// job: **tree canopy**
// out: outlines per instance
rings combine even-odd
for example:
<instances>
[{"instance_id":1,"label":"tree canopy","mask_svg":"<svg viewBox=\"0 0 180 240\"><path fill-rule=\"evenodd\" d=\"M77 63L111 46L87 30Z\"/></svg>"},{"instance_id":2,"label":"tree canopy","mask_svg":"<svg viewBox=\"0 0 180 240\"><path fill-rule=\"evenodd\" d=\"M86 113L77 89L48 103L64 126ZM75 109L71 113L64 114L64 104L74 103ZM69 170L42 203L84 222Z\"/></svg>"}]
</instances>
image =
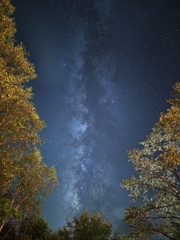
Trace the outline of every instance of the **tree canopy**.
<instances>
[{"instance_id":1,"label":"tree canopy","mask_svg":"<svg viewBox=\"0 0 180 240\"><path fill-rule=\"evenodd\" d=\"M107 221L104 217L104 216L97 212L94 212L92 216L89 215L88 210L84 210L80 218L74 217L73 221L72 222L68 221L67 222L66 226L58 231L58 236L59 236L61 240L78 240L82 239L91 240L109 240L111 232L112 224Z\"/></svg>"},{"instance_id":2,"label":"tree canopy","mask_svg":"<svg viewBox=\"0 0 180 240\"><path fill-rule=\"evenodd\" d=\"M11 222L15 222L23 218L34 214L39 215L43 197L48 195L57 183L56 172L55 168L50 168L42 162L42 158L38 146L42 141L40 137L39 132L45 127L45 123L41 120L31 100L32 96L32 89L28 87L26 83L30 80L36 77L34 66L30 62L28 58L28 54L22 44L17 44L15 40L16 27L14 19L10 16L14 13L14 9L9 0L1 0L0 3L0 170L0 232L4 225Z\"/></svg>"},{"instance_id":3,"label":"tree canopy","mask_svg":"<svg viewBox=\"0 0 180 240\"><path fill-rule=\"evenodd\" d=\"M153 129L152 133L147 137L146 141L141 143L142 147L141 149L134 149L128 152L129 159L133 164L134 168L137 173L137 176L132 176L132 178L124 180L123 187L130 191L130 197L135 201L140 200L139 205L130 206L127 210L125 216L126 221L131 225L133 230L129 234L135 238L132 239L148 239L152 235L160 237L163 239L177 239L177 226L180 226L180 166L180 88L180 84L179 82L174 86L173 97L169 102L173 105L168 109L166 113L162 113L159 121Z\"/></svg>"}]
</instances>

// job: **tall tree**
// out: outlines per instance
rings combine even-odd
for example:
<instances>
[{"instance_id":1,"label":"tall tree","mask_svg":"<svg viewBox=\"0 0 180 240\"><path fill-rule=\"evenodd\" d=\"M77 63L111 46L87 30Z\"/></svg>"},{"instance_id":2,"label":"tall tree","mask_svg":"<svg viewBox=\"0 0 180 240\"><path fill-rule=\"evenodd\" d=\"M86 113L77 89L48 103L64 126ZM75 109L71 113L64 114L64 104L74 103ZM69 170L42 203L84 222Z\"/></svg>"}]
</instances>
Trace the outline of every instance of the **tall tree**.
<instances>
[{"instance_id":1,"label":"tall tree","mask_svg":"<svg viewBox=\"0 0 180 240\"><path fill-rule=\"evenodd\" d=\"M126 221L132 226L133 230L129 234L135 238L133 239L149 239L149 236L155 235L162 239L177 239L177 231L176 227L180 225L180 147L180 84L179 82L174 86L173 99L169 100L172 105L167 112L162 114L159 121L151 133L144 142L141 143L142 147L141 149L134 149L128 152L129 159L133 163L134 167L137 172L137 176L131 176L133 177L124 181L123 186L130 191L130 197L135 201L140 200L139 205L130 206L127 210L125 216Z\"/></svg>"},{"instance_id":2,"label":"tall tree","mask_svg":"<svg viewBox=\"0 0 180 240\"><path fill-rule=\"evenodd\" d=\"M15 8L11 5L10 0L1 0L0 3L0 184L0 232L4 225L11 221L19 219L26 215L32 214L39 211L40 201L43 196L48 194L54 187L57 182L57 180L54 168L49 168L42 163L40 153L37 149L37 145L42 142L38 133L46 126L40 118L31 100L32 96L32 89L27 87L26 83L30 80L36 77L34 66L29 62L27 53L22 44L16 44L15 39L16 28L14 20L11 16Z\"/></svg>"},{"instance_id":3,"label":"tall tree","mask_svg":"<svg viewBox=\"0 0 180 240\"><path fill-rule=\"evenodd\" d=\"M111 232L112 224L107 221L100 213L96 212L95 211L91 217L86 209L79 218L75 217L74 218L72 222L68 221L66 226L58 231L58 236L63 240L75 240L79 239L94 240L110 240L110 236Z\"/></svg>"}]
</instances>

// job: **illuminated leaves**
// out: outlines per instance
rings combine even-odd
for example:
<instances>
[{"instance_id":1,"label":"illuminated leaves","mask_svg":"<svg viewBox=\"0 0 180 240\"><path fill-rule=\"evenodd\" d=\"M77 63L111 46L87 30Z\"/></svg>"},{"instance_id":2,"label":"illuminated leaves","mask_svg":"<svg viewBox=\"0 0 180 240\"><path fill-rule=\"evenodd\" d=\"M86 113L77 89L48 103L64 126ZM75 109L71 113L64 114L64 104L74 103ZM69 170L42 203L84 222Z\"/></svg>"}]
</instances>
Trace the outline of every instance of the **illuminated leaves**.
<instances>
[{"instance_id":1,"label":"illuminated leaves","mask_svg":"<svg viewBox=\"0 0 180 240\"><path fill-rule=\"evenodd\" d=\"M18 45L15 45L14 35L16 31L14 21L14 20L8 16L13 13L13 8L8 0L3 0L0 4L0 19L3 21L0 21L0 42L1 40L0 49L0 146L2 151L5 152L7 147L11 147L14 155L17 150L17 155L19 155L19 150L24 151L30 149L37 144L40 140L38 133L40 132L45 125L39 118L33 105L29 100L32 96L32 92L30 88L25 87L24 83L36 77L34 66L28 61L27 54L22 44Z\"/></svg>"},{"instance_id":2,"label":"illuminated leaves","mask_svg":"<svg viewBox=\"0 0 180 240\"><path fill-rule=\"evenodd\" d=\"M134 201L141 200L140 206L132 206L127 209L125 217L126 220L134 229L131 234L141 238L142 234L143 234L144 239L149 239L149 235L154 235L164 237L163 239L176 239L172 237L175 231L174 225L180 225L180 174L179 170L180 164L180 91L180 85L178 82L174 88L174 99L169 101L172 105L170 109L168 109L167 113L162 114L159 122L145 141L141 143L142 147L141 149L134 149L128 152L129 158L138 174L138 177L134 177L124 180L123 185L130 193L129 195Z\"/></svg>"},{"instance_id":3,"label":"illuminated leaves","mask_svg":"<svg viewBox=\"0 0 180 240\"><path fill-rule=\"evenodd\" d=\"M164 128L166 132L170 134L171 138L176 140L180 140L180 82L177 82L174 87L174 90L172 94L173 98L174 99L170 99L169 101L172 105L170 109L168 109L167 113L163 114L161 114L159 125L159 126Z\"/></svg>"},{"instance_id":4,"label":"illuminated leaves","mask_svg":"<svg viewBox=\"0 0 180 240\"><path fill-rule=\"evenodd\" d=\"M39 133L46 125L40 118L31 100L33 94L31 88L26 87L26 83L30 80L36 77L35 69L28 59L28 55L22 44L16 45L14 36L16 29L14 19L9 16L15 11L9 0L1 0L0 3L0 183L0 232L5 224L11 224L19 221L25 217L38 216L40 212L40 207L44 198L52 191L57 183L56 173L55 168L50 168L42 162L41 153L37 150L38 144L42 143Z\"/></svg>"},{"instance_id":5,"label":"illuminated leaves","mask_svg":"<svg viewBox=\"0 0 180 240\"><path fill-rule=\"evenodd\" d=\"M54 188L57 183L56 172L55 168L50 168L46 165L42 163L40 152L37 150L25 156L21 161L16 164L16 168L13 180L12 179L11 184L2 198L7 200L4 205L5 207L8 202L10 202L10 206L12 210L16 211L21 217L25 216L29 216L37 214L38 216L43 198L48 196L49 194ZM2 219L7 218L11 218L11 214L10 216L8 211L4 211L4 214L0 214ZM14 222L17 219L13 219Z\"/></svg>"}]
</instances>

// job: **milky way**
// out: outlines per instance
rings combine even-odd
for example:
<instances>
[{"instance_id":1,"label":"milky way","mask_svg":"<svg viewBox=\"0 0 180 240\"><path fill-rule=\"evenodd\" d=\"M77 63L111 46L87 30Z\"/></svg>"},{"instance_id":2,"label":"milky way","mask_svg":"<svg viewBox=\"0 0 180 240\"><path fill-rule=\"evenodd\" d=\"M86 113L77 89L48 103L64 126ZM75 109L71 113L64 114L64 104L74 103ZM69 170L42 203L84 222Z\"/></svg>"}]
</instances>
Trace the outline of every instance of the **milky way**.
<instances>
[{"instance_id":1,"label":"milky way","mask_svg":"<svg viewBox=\"0 0 180 240\"><path fill-rule=\"evenodd\" d=\"M159 118L160 112L165 111L169 105L166 103L175 82L179 81L180 71L179 60L180 52L180 22L179 1L173 0L141 0L93 0L89 1L73 0L11 0L17 8L15 16L18 30L16 37L18 41L22 41L31 55L31 59L36 67L38 79L32 82L35 103L38 113L47 124L47 128L43 131L41 136L47 140L42 149L42 154L46 163L51 166L56 165L59 182L58 186L45 203L42 214L47 218L51 228L56 229L63 226L67 220L79 215L86 208L100 211L114 224L123 218L124 209L130 205L128 194L120 185L124 179L135 173L126 156L127 150L138 147L138 142L143 141Z\"/></svg>"},{"instance_id":2,"label":"milky way","mask_svg":"<svg viewBox=\"0 0 180 240\"><path fill-rule=\"evenodd\" d=\"M74 47L71 55L64 66L64 71L67 71L67 82L65 83L66 91L64 94L66 96L64 104L66 107L67 121L65 126L66 130L61 138L65 138L64 144L64 148L61 153L62 168L60 168L61 176L60 178L61 192L59 199L59 206L63 205L62 210L65 217L71 217L80 213L83 209L87 208L91 211L98 210L109 216L117 208L119 208L118 201L118 194L120 198L121 189L117 187L117 173L116 166L113 166L113 160L112 145L117 145L116 140L119 122L125 120L120 110L118 100L118 88L114 82L113 70L114 67L112 62L116 60L109 57L107 36L108 34L108 9L102 8L101 4L92 1L88 7L88 11L92 12L91 16L86 13L79 14L81 21L86 21L84 29L81 29L81 34L75 39L76 47ZM111 202L106 200L110 196ZM111 140L107 141L108 136ZM102 9L105 9L105 15Z\"/></svg>"}]
</instances>

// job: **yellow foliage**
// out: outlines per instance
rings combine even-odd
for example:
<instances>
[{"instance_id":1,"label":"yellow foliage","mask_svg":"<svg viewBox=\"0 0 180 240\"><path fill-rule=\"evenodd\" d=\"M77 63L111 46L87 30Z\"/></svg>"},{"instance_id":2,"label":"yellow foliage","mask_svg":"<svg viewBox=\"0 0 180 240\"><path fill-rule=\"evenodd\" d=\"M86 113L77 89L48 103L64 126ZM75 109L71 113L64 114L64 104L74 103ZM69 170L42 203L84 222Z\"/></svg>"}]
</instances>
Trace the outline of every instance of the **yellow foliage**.
<instances>
[{"instance_id":1,"label":"yellow foliage","mask_svg":"<svg viewBox=\"0 0 180 240\"><path fill-rule=\"evenodd\" d=\"M16 45L14 37L16 30L14 19L9 16L14 12L14 7L11 5L9 0L1 0L0 3L0 171L0 231L5 223L12 218L14 221L18 217L28 216L35 212L39 213L42 197L47 196L57 183L56 173L55 168L48 168L42 161L41 155L36 146L42 141L38 133L45 127L45 123L41 120L31 100L33 94L31 88L26 87L26 83L30 80L36 78L35 68L28 58L28 54L22 44Z\"/></svg>"}]
</instances>

